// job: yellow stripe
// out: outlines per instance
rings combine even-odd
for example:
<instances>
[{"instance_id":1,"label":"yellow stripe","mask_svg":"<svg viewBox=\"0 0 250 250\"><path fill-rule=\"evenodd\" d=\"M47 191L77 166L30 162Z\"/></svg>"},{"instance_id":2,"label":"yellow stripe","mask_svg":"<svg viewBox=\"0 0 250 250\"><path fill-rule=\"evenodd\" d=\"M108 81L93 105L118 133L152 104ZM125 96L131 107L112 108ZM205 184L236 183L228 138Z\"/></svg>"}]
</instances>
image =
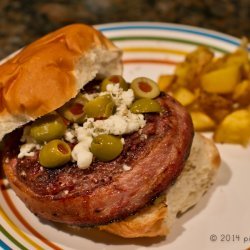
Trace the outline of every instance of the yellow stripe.
<instances>
[{"instance_id":1,"label":"yellow stripe","mask_svg":"<svg viewBox=\"0 0 250 250\"><path fill-rule=\"evenodd\" d=\"M153 53L155 52L171 54L184 55L188 54L188 52L179 50L169 49L158 48L146 47L126 47L122 48L124 50L122 51L129 52L149 52Z\"/></svg>"},{"instance_id":2,"label":"yellow stripe","mask_svg":"<svg viewBox=\"0 0 250 250\"><path fill-rule=\"evenodd\" d=\"M36 247L34 248L40 250L44 249L42 248L33 241L22 232L10 219L5 213L0 205L0 216L3 217L3 218L14 231L24 239L31 245L34 247Z\"/></svg>"}]
</instances>

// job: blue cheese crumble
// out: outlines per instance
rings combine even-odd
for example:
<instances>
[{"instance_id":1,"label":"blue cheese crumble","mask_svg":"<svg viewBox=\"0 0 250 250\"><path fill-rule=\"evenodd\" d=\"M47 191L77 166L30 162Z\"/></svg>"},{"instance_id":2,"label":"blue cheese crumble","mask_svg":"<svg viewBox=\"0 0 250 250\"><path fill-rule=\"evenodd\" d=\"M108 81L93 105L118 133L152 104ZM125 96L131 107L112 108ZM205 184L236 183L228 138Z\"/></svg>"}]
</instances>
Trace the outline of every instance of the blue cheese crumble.
<instances>
[{"instance_id":1,"label":"blue cheese crumble","mask_svg":"<svg viewBox=\"0 0 250 250\"><path fill-rule=\"evenodd\" d=\"M65 136L65 140L71 142L78 141L78 142L72 151L72 156L73 160L77 162L78 167L84 169L89 167L91 163L93 158L93 154L89 150L93 137L97 136L101 134L106 134L121 135L131 133L137 131L145 126L146 122L142 114L134 114L130 112L129 107L135 99L133 91L131 89L124 91L118 85L108 84L107 87L107 91L96 94L87 94L85 97L90 100L100 95L104 95L109 94L111 95L116 105L116 113L108 118L104 120L95 120L92 118L87 119L82 126L75 124L71 128L66 131ZM121 138L123 144L125 139Z\"/></svg>"},{"instance_id":2,"label":"blue cheese crumble","mask_svg":"<svg viewBox=\"0 0 250 250\"><path fill-rule=\"evenodd\" d=\"M66 131L64 135L64 140L73 143L77 143L74 147L71 154L72 156L72 160L76 162L78 167L82 169L88 168L91 164L93 159L93 155L90 150L90 148L93 138L101 134L124 135L140 130L145 126L146 122L142 114L135 114L130 111L129 108L135 98L133 90L129 89L125 91L116 84L109 84L107 87L107 91L98 93L84 95L85 99L91 100L99 96L110 94L116 106L115 114L103 120L96 120L93 118L88 118L81 126L76 123L72 124ZM34 156L34 151L42 147L32 139L29 135L30 126L26 126L21 141L25 143L20 148L20 152L17 158L21 158L25 156ZM125 139L121 138L123 145Z\"/></svg>"}]
</instances>

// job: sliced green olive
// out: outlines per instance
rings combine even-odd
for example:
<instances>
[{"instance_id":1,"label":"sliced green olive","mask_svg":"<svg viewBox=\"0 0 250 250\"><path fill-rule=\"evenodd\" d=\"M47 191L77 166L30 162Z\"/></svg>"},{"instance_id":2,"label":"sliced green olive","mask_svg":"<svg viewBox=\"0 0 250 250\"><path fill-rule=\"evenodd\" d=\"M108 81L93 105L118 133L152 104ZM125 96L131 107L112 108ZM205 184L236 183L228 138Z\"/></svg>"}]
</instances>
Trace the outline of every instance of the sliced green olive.
<instances>
[{"instance_id":1,"label":"sliced green olive","mask_svg":"<svg viewBox=\"0 0 250 250\"><path fill-rule=\"evenodd\" d=\"M35 139L38 143L46 142L54 139L58 139L62 137L64 134L66 130L66 126L62 118L56 114L49 114L33 122L31 126L30 133L31 137Z\"/></svg>"},{"instance_id":2,"label":"sliced green olive","mask_svg":"<svg viewBox=\"0 0 250 250\"><path fill-rule=\"evenodd\" d=\"M43 146L39 154L39 163L43 166L48 168L52 168L64 165L65 164L71 159L71 150L68 144L65 142L61 140L56 139L49 142Z\"/></svg>"},{"instance_id":3,"label":"sliced green olive","mask_svg":"<svg viewBox=\"0 0 250 250\"><path fill-rule=\"evenodd\" d=\"M160 105L157 101L147 98L142 98L137 100L131 105L130 110L133 113L146 113L157 112L161 112L162 110Z\"/></svg>"},{"instance_id":4,"label":"sliced green olive","mask_svg":"<svg viewBox=\"0 0 250 250\"><path fill-rule=\"evenodd\" d=\"M152 99L158 96L160 93L159 87L157 85L154 81L148 78L144 77L139 77L135 79L134 79L131 84L131 88L134 92L136 98L148 98Z\"/></svg>"},{"instance_id":5,"label":"sliced green olive","mask_svg":"<svg viewBox=\"0 0 250 250\"><path fill-rule=\"evenodd\" d=\"M102 95L104 96L99 96L92 100L91 100L85 104L85 110L87 117L98 118L106 118L112 115L114 111L115 107L115 104L111 96L109 95Z\"/></svg>"},{"instance_id":6,"label":"sliced green olive","mask_svg":"<svg viewBox=\"0 0 250 250\"><path fill-rule=\"evenodd\" d=\"M106 162L114 159L118 156L119 156L123 149L123 145L120 138L112 135L103 134L94 138L91 144L91 145L90 149L93 154L98 160Z\"/></svg>"},{"instance_id":7,"label":"sliced green olive","mask_svg":"<svg viewBox=\"0 0 250 250\"><path fill-rule=\"evenodd\" d=\"M110 76L104 79L101 84L101 90L102 92L107 90L107 85L110 84L119 84L119 87L123 89L124 91L128 90L128 85L122 76L118 75L113 75L111 76Z\"/></svg>"},{"instance_id":8,"label":"sliced green olive","mask_svg":"<svg viewBox=\"0 0 250 250\"><path fill-rule=\"evenodd\" d=\"M72 122L81 123L83 123L86 118L85 109L85 105L88 101L82 94L78 94L75 98L71 100L58 110L58 111L63 117Z\"/></svg>"}]
</instances>

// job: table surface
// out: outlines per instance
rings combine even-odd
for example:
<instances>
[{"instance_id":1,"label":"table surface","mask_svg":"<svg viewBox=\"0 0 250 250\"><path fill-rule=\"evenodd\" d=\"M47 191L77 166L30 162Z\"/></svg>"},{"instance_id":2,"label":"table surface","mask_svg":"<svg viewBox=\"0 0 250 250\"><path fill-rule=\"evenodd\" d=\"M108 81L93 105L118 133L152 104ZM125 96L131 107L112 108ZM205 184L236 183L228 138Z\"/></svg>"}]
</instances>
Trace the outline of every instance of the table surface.
<instances>
[{"instance_id":1,"label":"table surface","mask_svg":"<svg viewBox=\"0 0 250 250\"><path fill-rule=\"evenodd\" d=\"M65 0L32 0L0 0L0 58L4 57L16 50L35 40L37 38L53 30L71 23L80 22L90 24L99 24L112 22L135 21L152 21L176 23L192 25L211 29L227 33L240 38L244 36L250 38L250 0L166 0L135 0L131 1L125 0L73 0L69 1Z\"/></svg>"}]
</instances>

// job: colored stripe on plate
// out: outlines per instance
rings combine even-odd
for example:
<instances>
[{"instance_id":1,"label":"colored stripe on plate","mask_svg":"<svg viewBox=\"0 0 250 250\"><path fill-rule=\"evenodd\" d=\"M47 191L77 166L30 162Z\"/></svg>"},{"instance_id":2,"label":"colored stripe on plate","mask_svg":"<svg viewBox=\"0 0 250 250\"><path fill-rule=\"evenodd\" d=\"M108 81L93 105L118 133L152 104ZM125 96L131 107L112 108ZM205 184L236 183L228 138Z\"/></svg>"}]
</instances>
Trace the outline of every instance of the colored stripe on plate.
<instances>
[{"instance_id":1,"label":"colored stripe on plate","mask_svg":"<svg viewBox=\"0 0 250 250\"><path fill-rule=\"evenodd\" d=\"M0 226L0 233L1 231L3 235L4 235L14 244L20 249L25 250L29 250L24 246L18 241L10 234L9 234L7 230L5 230L5 229L1 224ZM0 209L1 211L1 206Z\"/></svg>"},{"instance_id":2,"label":"colored stripe on plate","mask_svg":"<svg viewBox=\"0 0 250 250\"><path fill-rule=\"evenodd\" d=\"M117 37L112 37L109 39L115 42L118 41L137 40L144 40L142 41L149 40L164 41L168 41L178 43L188 44L198 46L204 46L209 47L214 50L223 53L228 53L228 51L224 49L220 48L216 46L211 45L199 42L195 42L190 40L185 39L171 38L167 37L151 36L121 36Z\"/></svg>"},{"instance_id":3,"label":"colored stripe on plate","mask_svg":"<svg viewBox=\"0 0 250 250\"><path fill-rule=\"evenodd\" d=\"M61 250L61 248L56 245L48 240L33 228L21 215L16 208L11 199L6 189L5 189L1 179L0 178L1 190L1 191L6 203L7 203L10 209L16 217L23 225L28 231L29 231L36 237L45 244L53 249L57 250Z\"/></svg>"},{"instance_id":4,"label":"colored stripe on plate","mask_svg":"<svg viewBox=\"0 0 250 250\"><path fill-rule=\"evenodd\" d=\"M0 239L0 249L5 250L11 250L11 248L7 245Z\"/></svg>"},{"instance_id":5,"label":"colored stripe on plate","mask_svg":"<svg viewBox=\"0 0 250 250\"><path fill-rule=\"evenodd\" d=\"M61 250L61 248L57 246L48 240L34 229L21 215L16 208L8 194L6 190L2 190L2 193L5 200L11 210L16 217L24 226L27 229L36 237L44 243L50 247L56 250Z\"/></svg>"},{"instance_id":6,"label":"colored stripe on plate","mask_svg":"<svg viewBox=\"0 0 250 250\"><path fill-rule=\"evenodd\" d=\"M7 245L0 239L0 249L5 250L11 250L11 248Z\"/></svg>"},{"instance_id":7,"label":"colored stripe on plate","mask_svg":"<svg viewBox=\"0 0 250 250\"><path fill-rule=\"evenodd\" d=\"M105 25L97 27L100 31L104 32L109 31L132 30L138 29L143 30L158 30L175 31L185 33L193 34L211 38L229 43L230 44L238 46L240 45L240 42L236 39L227 35L219 34L218 32L208 31L202 29L189 26L183 27L178 27L178 25L174 25L172 26L168 24L156 25L143 25L137 24L139 25L124 25L109 27L105 27Z\"/></svg>"},{"instance_id":8,"label":"colored stripe on plate","mask_svg":"<svg viewBox=\"0 0 250 250\"><path fill-rule=\"evenodd\" d=\"M3 210L1 206L0 207L0 214L1 216L12 229L27 242L31 245L37 249L42 250L42 248L31 239L22 231L15 225ZM14 237L11 238L7 237L15 244L16 243L12 241L14 240L11 240Z\"/></svg>"}]
</instances>

